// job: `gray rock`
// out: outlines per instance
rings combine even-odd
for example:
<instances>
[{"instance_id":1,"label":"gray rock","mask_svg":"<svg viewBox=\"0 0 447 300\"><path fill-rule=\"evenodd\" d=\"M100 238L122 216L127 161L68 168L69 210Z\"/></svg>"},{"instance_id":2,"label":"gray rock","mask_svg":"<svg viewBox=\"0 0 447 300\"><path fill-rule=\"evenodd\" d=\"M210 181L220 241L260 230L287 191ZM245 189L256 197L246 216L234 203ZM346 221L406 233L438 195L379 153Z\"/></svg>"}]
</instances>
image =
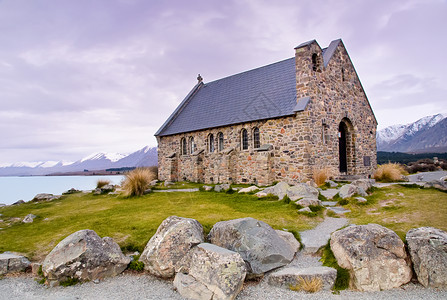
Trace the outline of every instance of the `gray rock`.
<instances>
[{"instance_id":1,"label":"gray rock","mask_svg":"<svg viewBox=\"0 0 447 300\"><path fill-rule=\"evenodd\" d=\"M72 188L62 193L63 195L67 195L71 194L80 193L83 191L79 190L78 190L74 188Z\"/></svg>"},{"instance_id":2,"label":"gray rock","mask_svg":"<svg viewBox=\"0 0 447 300\"><path fill-rule=\"evenodd\" d=\"M309 207L305 207L298 210L300 212L306 212L311 213L312 211Z\"/></svg>"},{"instance_id":3,"label":"gray rock","mask_svg":"<svg viewBox=\"0 0 447 300\"><path fill-rule=\"evenodd\" d=\"M249 186L251 187L244 188L239 190L238 193L246 193L253 192L257 190L258 190L260 189L256 186Z\"/></svg>"},{"instance_id":4,"label":"gray rock","mask_svg":"<svg viewBox=\"0 0 447 300\"><path fill-rule=\"evenodd\" d=\"M338 184L331 180L326 180L325 183L326 183L330 186L328 187L334 188L338 186Z\"/></svg>"},{"instance_id":5,"label":"gray rock","mask_svg":"<svg viewBox=\"0 0 447 300\"><path fill-rule=\"evenodd\" d=\"M408 262L408 257L402 240L392 231L382 226L375 224L351 226L339 231L334 232L331 236L330 246L338 263L341 267L349 270L351 279L350 284L350 288L362 291L377 291L395 288L409 282L412 276L412 272Z\"/></svg>"},{"instance_id":6,"label":"gray rock","mask_svg":"<svg viewBox=\"0 0 447 300\"><path fill-rule=\"evenodd\" d=\"M366 203L367 201L368 200L362 197L357 197L354 199L356 199L358 203Z\"/></svg>"},{"instance_id":7,"label":"gray rock","mask_svg":"<svg viewBox=\"0 0 447 300\"><path fill-rule=\"evenodd\" d=\"M258 193L258 194L262 193L266 195L271 194L277 196L278 196L279 200L282 200L287 193L287 189L288 190L290 186L285 182L280 182L275 185L276 186L269 187L263 190L262 192Z\"/></svg>"},{"instance_id":8,"label":"gray rock","mask_svg":"<svg viewBox=\"0 0 447 300\"><path fill-rule=\"evenodd\" d=\"M356 193L357 193L357 186L355 186L351 184L346 184L341 187L339 191L339 196L343 199L345 199L351 197Z\"/></svg>"},{"instance_id":9,"label":"gray rock","mask_svg":"<svg viewBox=\"0 0 447 300\"><path fill-rule=\"evenodd\" d=\"M362 189L366 192L368 189L372 187L375 182L375 180L373 179L358 179L351 182L351 186L352 185L356 186Z\"/></svg>"},{"instance_id":10,"label":"gray rock","mask_svg":"<svg viewBox=\"0 0 447 300\"><path fill-rule=\"evenodd\" d=\"M31 270L33 275L36 276L40 275L39 272L39 271L42 266L42 264L37 262L33 262L32 264L31 262Z\"/></svg>"},{"instance_id":11,"label":"gray rock","mask_svg":"<svg viewBox=\"0 0 447 300\"><path fill-rule=\"evenodd\" d=\"M360 196L364 197L368 196L368 194L362 187L358 187L357 190L357 194Z\"/></svg>"},{"instance_id":12,"label":"gray rock","mask_svg":"<svg viewBox=\"0 0 447 300\"><path fill-rule=\"evenodd\" d=\"M245 263L240 254L217 246L212 244L202 243L192 249L185 258L181 261L177 267L177 273L174 280L174 285L180 294L184 297L190 299L234 299L242 288L246 273Z\"/></svg>"},{"instance_id":13,"label":"gray rock","mask_svg":"<svg viewBox=\"0 0 447 300\"><path fill-rule=\"evenodd\" d=\"M435 180L433 181L427 182L424 184L424 188L435 188L443 191L447 191L447 181Z\"/></svg>"},{"instance_id":14,"label":"gray rock","mask_svg":"<svg viewBox=\"0 0 447 300\"><path fill-rule=\"evenodd\" d=\"M70 278L74 278L83 281L90 281L118 275L125 270L130 261L128 257L124 256L119 246L109 237L100 238L94 230L80 230L67 237L58 244L46 257L42 265L42 270L48 284L54 286Z\"/></svg>"},{"instance_id":15,"label":"gray rock","mask_svg":"<svg viewBox=\"0 0 447 300\"><path fill-rule=\"evenodd\" d=\"M33 214L29 214L21 221L24 223L32 223L34 219L34 218L38 217L37 216Z\"/></svg>"},{"instance_id":16,"label":"gray rock","mask_svg":"<svg viewBox=\"0 0 447 300\"><path fill-rule=\"evenodd\" d=\"M154 180L152 181L151 181L149 185L152 186L156 186L158 181L159 180Z\"/></svg>"},{"instance_id":17,"label":"gray rock","mask_svg":"<svg viewBox=\"0 0 447 300\"><path fill-rule=\"evenodd\" d=\"M139 260L145 264L145 269L154 275L165 278L173 277L175 273L175 266L188 252L194 246L204 242L203 227L199 222L193 219L170 216L162 222L154 236L150 239L141 255Z\"/></svg>"},{"instance_id":18,"label":"gray rock","mask_svg":"<svg viewBox=\"0 0 447 300\"><path fill-rule=\"evenodd\" d=\"M143 192L144 195L149 194L152 192L152 189L149 188L147 189Z\"/></svg>"},{"instance_id":19,"label":"gray rock","mask_svg":"<svg viewBox=\"0 0 447 300\"><path fill-rule=\"evenodd\" d=\"M9 252L5 252L1 254L0 255L0 275L3 275L9 273L18 272L22 272L26 270L30 265L31 264L30 262L26 257L18 255Z\"/></svg>"},{"instance_id":20,"label":"gray rock","mask_svg":"<svg viewBox=\"0 0 447 300\"><path fill-rule=\"evenodd\" d=\"M310 280L316 278L320 278L322 282L322 290L331 290L334 285L337 274L337 270L333 268L327 267L322 266L318 267L300 268L292 266L293 267L287 267L273 273L268 276L268 285L276 286L284 288L289 289L290 286L299 286L303 279Z\"/></svg>"},{"instance_id":21,"label":"gray rock","mask_svg":"<svg viewBox=\"0 0 447 300\"><path fill-rule=\"evenodd\" d=\"M286 193L290 200L294 201L298 200L302 198L313 198L318 199L319 191L315 188L307 184L303 183L299 183L299 184L292 186L291 187L287 189Z\"/></svg>"},{"instance_id":22,"label":"gray rock","mask_svg":"<svg viewBox=\"0 0 447 300\"><path fill-rule=\"evenodd\" d=\"M11 205L18 205L23 204L26 202L23 200L19 200L15 202Z\"/></svg>"},{"instance_id":23,"label":"gray rock","mask_svg":"<svg viewBox=\"0 0 447 300\"><path fill-rule=\"evenodd\" d=\"M94 196L95 195L107 194L113 192L115 190L115 186L110 184L108 184L96 189L93 192Z\"/></svg>"},{"instance_id":24,"label":"gray rock","mask_svg":"<svg viewBox=\"0 0 447 300\"><path fill-rule=\"evenodd\" d=\"M230 188L230 184L219 184L221 185L217 185L214 187L214 191L218 192L225 191L229 190Z\"/></svg>"},{"instance_id":25,"label":"gray rock","mask_svg":"<svg viewBox=\"0 0 447 300\"><path fill-rule=\"evenodd\" d=\"M280 237L281 238L287 243L289 244L293 251L298 252L300 248L300 243L291 232L289 232L281 230L275 230Z\"/></svg>"},{"instance_id":26,"label":"gray rock","mask_svg":"<svg viewBox=\"0 0 447 300\"><path fill-rule=\"evenodd\" d=\"M275 230L265 223L252 218L243 218L239 219L219 222L214 225L208 237L211 243L230 250L240 253L247 265L247 270L250 274L259 275L271 270L288 264L294 257L294 250L277 234Z\"/></svg>"},{"instance_id":27,"label":"gray rock","mask_svg":"<svg viewBox=\"0 0 447 300\"><path fill-rule=\"evenodd\" d=\"M213 187L211 186L204 185L203 188L205 191L209 191L213 190Z\"/></svg>"},{"instance_id":28,"label":"gray rock","mask_svg":"<svg viewBox=\"0 0 447 300\"><path fill-rule=\"evenodd\" d=\"M39 193L41 194L37 194L31 201L35 202L48 201L56 200L62 197L60 195L56 195L45 193Z\"/></svg>"},{"instance_id":29,"label":"gray rock","mask_svg":"<svg viewBox=\"0 0 447 300\"><path fill-rule=\"evenodd\" d=\"M318 199L312 198L304 198L295 202L295 203L304 207L307 207L311 205L314 206L322 206L322 201Z\"/></svg>"},{"instance_id":30,"label":"gray rock","mask_svg":"<svg viewBox=\"0 0 447 300\"><path fill-rule=\"evenodd\" d=\"M412 229L407 233L406 237L410 254L417 277L419 282L426 287L447 289L447 232L431 227L422 227L420 228Z\"/></svg>"}]
</instances>

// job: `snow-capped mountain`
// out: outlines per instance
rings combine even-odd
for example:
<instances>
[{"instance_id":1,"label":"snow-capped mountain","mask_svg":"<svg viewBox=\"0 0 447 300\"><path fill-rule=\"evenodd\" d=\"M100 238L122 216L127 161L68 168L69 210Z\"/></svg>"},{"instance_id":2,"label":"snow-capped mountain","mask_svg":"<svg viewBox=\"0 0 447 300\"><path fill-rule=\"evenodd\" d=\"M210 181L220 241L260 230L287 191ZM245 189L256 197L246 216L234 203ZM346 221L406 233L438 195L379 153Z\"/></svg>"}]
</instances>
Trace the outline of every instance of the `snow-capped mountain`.
<instances>
[{"instance_id":1,"label":"snow-capped mountain","mask_svg":"<svg viewBox=\"0 0 447 300\"><path fill-rule=\"evenodd\" d=\"M0 165L0 176L15 176L38 175L45 175L53 173L66 172L75 172L87 170L102 170L112 168L132 167L151 166L157 165L157 148L147 146L139 150L128 155L116 153L95 153L74 162L59 161L35 162L21 162L8 165Z\"/></svg>"},{"instance_id":2,"label":"snow-capped mountain","mask_svg":"<svg viewBox=\"0 0 447 300\"><path fill-rule=\"evenodd\" d=\"M402 125L393 125L378 131L377 134L377 148L379 151L398 152L443 152L447 151L447 115L441 114L436 114L438 115L429 116L422 118L413 123Z\"/></svg>"}]
</instances>

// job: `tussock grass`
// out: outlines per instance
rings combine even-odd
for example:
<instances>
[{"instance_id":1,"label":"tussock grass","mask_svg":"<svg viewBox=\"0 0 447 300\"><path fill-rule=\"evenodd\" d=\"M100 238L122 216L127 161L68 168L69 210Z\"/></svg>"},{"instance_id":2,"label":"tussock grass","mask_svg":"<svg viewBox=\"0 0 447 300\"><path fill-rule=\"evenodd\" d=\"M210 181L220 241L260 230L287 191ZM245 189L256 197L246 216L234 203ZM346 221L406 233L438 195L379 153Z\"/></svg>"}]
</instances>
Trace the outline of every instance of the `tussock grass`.
<instances>
[{"instance_id":1,"label":"tussock grass","mask_svg":"<svg viewBox=\"0 0 447 300\"><path fill-rule=\"evenodd\" d=\"M313 179L317 186L321 186L325 184L325 182L330 176L331 172L329 168L324 168L322 169L314 169L313 172Z\"/></svg>"},{"instance_id":2,"label":"tussock grass","mask_svg":"<svg viewBox=\"0 0 447 300\"><path fill-rule=\"evenodd\" d=\"M313 293L317 292L321 290L323 286L323 282L321 278L317 277L305 278L306 277L301 277L299 278L299 282L296 286L291 285L289 288L294 291L304 291L309 293Z\"/></svg>"},{"instance_id":3,"label":"tussock grass","mask_svg":"<svg viewBox=\"0 0 447 300\"><path fill-rule=\"evenodd\" d=\"M402 165L395 163L388 163L386 164L380 165L374 175L374 177L377 181L386 182L392 182L401 181L402 177L405 173L404 167Z\"/></svg>"},{"instance_id":4,"label":"tussock grass","mask_svg":"<svg viewBox=\"0 0 447 300\"><path fill-rule=\"evenodd\" d=\"M103 179L99 179L98 181L97 179L96 188L101 188L105 186L110 184L110 180Z\"/></svg>"},{"instance_id":5,"label":"tussock grass","mask_svg":"<svg viewBox=\"0 0 447 300\"><path fill-rule=\"evenodd\" d=\"M125 178L122 183L123 192L126 197L137 196L142 196L149 187L150 182L157 178L152 170L148 168L137 168L125 174Z\"/></svg>"}]
</instances>

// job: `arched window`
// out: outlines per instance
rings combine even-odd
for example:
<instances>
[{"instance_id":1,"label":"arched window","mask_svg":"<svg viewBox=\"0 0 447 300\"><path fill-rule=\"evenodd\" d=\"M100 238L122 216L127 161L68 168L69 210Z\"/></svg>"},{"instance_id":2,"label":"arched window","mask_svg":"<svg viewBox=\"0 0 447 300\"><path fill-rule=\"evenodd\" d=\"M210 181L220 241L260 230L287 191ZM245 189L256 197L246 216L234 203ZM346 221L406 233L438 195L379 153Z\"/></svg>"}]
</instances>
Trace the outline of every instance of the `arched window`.
<instances>
[{"instance_id":1,"label":"arched window","mask_svg":"<svg viewBox=\"0 0 447 300\"><path fill-rule=\"evenodd\" d=\"M209 152L212 153L214 152L215 148L214 142L214 138L213 134L210 134L209 137L208 141L209 143Z\"/></svg>"},{"instance_id":2,"label":"arched window","mask_svg":"<svg viewBox=\"0 0 447 300\"><path fill-rule=\"evenodd\" d=\"M224 136L222 132L219 132L218 135L218 150L219 152L223 151L224 147Z\"/></svg>"},{"instance_id":3,"label":"arched window","mask_svg":"<svg viewBox=\"0 0 447 300\"><path fill-rule=\"evenodd\" d=\"M248 133L246 129L242 129L241 134L241 146L242 150L247 150L248 148Z\"/></svg>"},{"instance_id":4,"label":"arched window","mask_svg":"<svg viewBox=\"0 0 447 300\"><path fill-rule=\"evenodd\" d=\"M260 135L259 128L255 127L257 128L254 128L253 133L253 147L256 148L260 148Z\"/></svg>"},{"instance_id":5,"label":"arched window","mask_svg":"<svg viewBox=\"0 0 447 300\"><path fill-rule=\"evenodd\" d=\"M189 142L190 149L188 150L190 150L190 154L194 153L196 150L196 145L194 141L194 137L190 137Z\"/></svg>"},{"instance_id":6,"label":"arched window","mask_svg":"<svg viewBox=\"0 0 447 300\"><path fill-rule=\"evenodd\" d=\"M183 138L181 140L181 153L182 155L186 155L187 153L187 145L186 140L187 139Z\"/></svg>"},{"instance_id":7,"label":"arched window","mask_svg":"<svg viewBox=\"0 0 447 300\"><path fill-rule=\"evenodd\" d=\"M312 56L312 67L313 71L317 71L318 65L318 57L316 53L315 52Z\"/></svg>"}]
</instances>

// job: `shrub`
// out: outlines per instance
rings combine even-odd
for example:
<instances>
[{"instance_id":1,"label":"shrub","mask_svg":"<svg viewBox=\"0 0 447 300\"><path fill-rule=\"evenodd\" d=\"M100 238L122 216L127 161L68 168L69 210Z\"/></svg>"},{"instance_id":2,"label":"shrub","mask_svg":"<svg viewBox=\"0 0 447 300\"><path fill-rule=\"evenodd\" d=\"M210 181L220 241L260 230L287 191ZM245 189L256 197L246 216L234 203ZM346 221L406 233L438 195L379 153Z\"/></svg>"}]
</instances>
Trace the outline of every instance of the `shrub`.
<instances>
[{"instance_id":1,"label":"shrub","mask_svg":"<svg viewBox=\"0 0 447 300\"><path fill-rule=\"evenodd\" d=\"M125 174L125 178L122 183L122 188L124 192L124 195L129 197L132 196L142 196L148 188L151 181L155 179L154 173L151 169L147 168L137 168Z\"/></svg>"},{"instance_id":2,"label":"shrub","mask_svg":"<svg viewBox=\"0 0 447 300\"><path fill-rule=\"evenodd\" d=\"M133 260L129 263L128 268L129 270L133 270L139 272L145 271L144 270L144 263L138 260L140 257L140 255L135 255L134 257L133 255Z\"/></svg>"},{"instance_id":3,"label":"shrub","mask_svg":"<svg viewBox=\"0 0 447 300\"><path fill-rule=\"evenodd\" d=\"M313 172L313 179L314 181L317 185L318 186L324 185L326 181L330 175L330 171L328 168L325 168L321 169L314 169Z\"/></svg>"},{"instance_id":4,"label":"shrub","mask_svg":"<svg viewBox=\"0 0 447 300\"><path fill-rule=\"evenodd\" d=\"M72 286L77 284L80 283L80 280L76 278L72 278L70 277L64 281L60 282L60 285L64 287Z\"/></svg>"},{"instance_id":5,"label":"shrub","mask_svg":"<svg viewBox=\"0 0 447 300\"><path fill-rule=\"evenodd\" d=\"M96 188L101 188L105 186L110 184L110 181L105 179L99 179L96 184Z\"/></svg>"},{"instance_id":6,"label":"shrub","mask_svg":"<svg viewBox=\"0 0 447 300\"><path fill-rule=\"evenodd\" d=\"M377 181L388 182L400 181L402 178L402 176L405 172L404 168L399 164L395 163L386 163L388 164L380 165L374 175L374 177Z\"/></svg>"},{"instance_id":7,"label":"shrub","mask_svg":"<svg viewBox=\"0 0 447 300\"><path fill-rule=\"evenodd\" d=\"M348 199L344 199L340 198L337 203L342 206L349 204L349 200Z\"/></svg>"},{"instance_id":8,"label":"shrub","mask_svg":"<svg viewBox=\"0 0 447 300\"><path fill-rule=\"evenodd\" d=\"M323 285L322 279L318 277L312 277L308 279L301 277L299 278L299 282L296 286L291 285L289 288L294 291L305 291L310 293L314 293L319 291L322 289Z\"/></svg>"}]
</instances>

